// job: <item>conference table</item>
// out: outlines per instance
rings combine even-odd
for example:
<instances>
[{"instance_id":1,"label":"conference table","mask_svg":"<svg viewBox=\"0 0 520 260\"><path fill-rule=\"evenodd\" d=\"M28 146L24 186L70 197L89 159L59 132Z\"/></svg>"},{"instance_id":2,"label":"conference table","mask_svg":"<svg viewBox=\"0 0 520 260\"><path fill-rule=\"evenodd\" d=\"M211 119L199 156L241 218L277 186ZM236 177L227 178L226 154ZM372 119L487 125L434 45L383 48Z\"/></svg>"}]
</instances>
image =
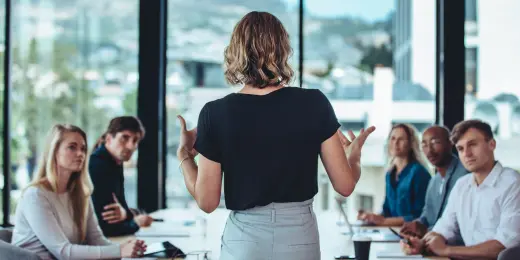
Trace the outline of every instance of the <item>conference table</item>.
<instances>
[{"instance_id":1,"label":"conference table","mask_svg":"<svg viewBox=\"0 0 520 260\"><path fill-rule=\"evenodd\" d=\"M144 228L135 235L131 236L117 237L111 237L110 240L116 243L120 243L135 238L143 240L148 244L168 241L182 250L187 254L186 260L193 259L201 260L208 259L218 259L220 252L220 239L229 211L225 209L220 208L210 214L206 214L200 210L195 208L191 209L166 209L155 212L149 215L155 218L164 219L164 222L154 222L150 228ZM320 243L322 255L321 260L333 260L335 256L342 255L354 255L354 246L351 237L342 233L347 227L337 226L338 215L334 212L325 212L317 214L318 223L320 235ZM370 259L384 259L377 257L377 253L382 251L389 252L401 252L399 243L393 242L374 242L371 244ZM423 259L442 260L446 260L449 258L437 257L425 257ZM388 228L358 227L361 229L386 229ZM170 258L149 258L152 259L172 259Z\"/></svg>"}]
</instances>

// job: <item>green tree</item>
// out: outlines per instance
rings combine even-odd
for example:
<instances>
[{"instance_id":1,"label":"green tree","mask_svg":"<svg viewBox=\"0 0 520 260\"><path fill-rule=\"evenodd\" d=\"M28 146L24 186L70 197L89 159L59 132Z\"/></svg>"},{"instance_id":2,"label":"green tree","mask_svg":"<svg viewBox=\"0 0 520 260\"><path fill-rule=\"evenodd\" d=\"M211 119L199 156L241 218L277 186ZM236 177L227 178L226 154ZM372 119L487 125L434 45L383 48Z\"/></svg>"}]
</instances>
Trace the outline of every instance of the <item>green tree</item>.
<instances>
[{"instance_id":1,"label":"green tree","mask_svg":"<svg viewBox=\"0 0 520 260\"><path fill-rule=\"evenodd\" d=\"M89 134L105 127L107 114L94 106L94 101L96 94L83 77L85 70L90 69L77 61L82 58L74 45L57 41L53 42L53 50L49 59L43 59L39 53L37 40L33 38L30 43L28 53L26 57L17 54L16 59L13 59L13 63L21 72L18 78L13 81L13 109L25 129L25 137L29 151L27 155L29 174L33 174L39 151L51 126L57 123L70 123L79 126ZM42 79L52 74L53 80L43 87ZM45 65L51 63L49 67Z\"/></svg>"},{"instance_id":2,"label":"green tree","mask_svg":"<svg viewBox=\"0 0 520 260\"><path fill-rule=\"evenodd\" d=\"M24 136L28 144L28 155L29 173L32 177L32 171L36 162L36 158L38 138L37 134L39 129L38 124L39 120L38 115L38 101L33 89L35 82L34 74L37 67L38 57L37 49L39 48L36 39L32 38L29 45L29 52L26 60L22 59L19 48L14 48L12 64L21 70L20 79L14 79L12 83L13 90L19 91L21 95L16 94L17 97L13 98L12 103L13 112L17 117L21 118L20 122L24 125L26 130ZM32 69L32 75L30 74Z\"/></svg>"},{"instance_id":3,"label":"green tree","mask_svg":"<svg viewBox=\"0 0 520 260\"><path fill-rule=\"evenodd\" d=\"M137 88L135 88L125 94L125 97L123 101L123 108L126 114L131 115L137 115L137 102L138 95Z\"/></svg>"},{"instance_id":4,"label":"green tree","mask_svg":"<svg viewBox=\"0 0 520 260\"><path fill-rule=\"evenodd\" d=\"M393 43L393 30L392 26L394 14L396 13L392 12L383 21L375 22L372 26L372 30L381 30L389 35L389 43L377 46L372 44L366 45L362 44L360 40L353 43L355 47L362 51L363 55L358 65L357 66L359 69L373 74L375 67L378 66L391 67L393 64L393 53L392 49Z\"/></svg>"},{"instance_id":5,"label":"green tree","mask_svg":"<svg viewBox=\"0 0 520 260\"><path fill-rule=\"evenodd\" d=\"M362 70L373 74L376 66L392 67L393 63L393 54L390 48L385 45L376 46L373 45L369 46L365 46L361 47L362 51L363 51L363 55L357 67Z\"/></svg>"}]
</instances>

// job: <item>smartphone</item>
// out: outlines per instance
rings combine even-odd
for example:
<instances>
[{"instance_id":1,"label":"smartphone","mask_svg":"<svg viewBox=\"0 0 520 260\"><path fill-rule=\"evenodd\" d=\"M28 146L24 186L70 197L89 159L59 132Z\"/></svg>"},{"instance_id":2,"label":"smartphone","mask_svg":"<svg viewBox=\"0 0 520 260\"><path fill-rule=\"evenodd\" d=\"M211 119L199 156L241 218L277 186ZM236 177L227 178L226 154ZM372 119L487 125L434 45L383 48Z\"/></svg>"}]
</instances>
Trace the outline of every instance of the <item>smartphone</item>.
<instances>
[{"instance_id":1,"label":"smartphone","mask_svg":"<svg viewBox=\"0 0 520 260\"><path fill-rule=\"evenodd\" d=\"M144 252L143 256L156 256L156 254L161 254L169 258L174 257L176 257L185 258L186 256L183 251L169 242L167 241L163 241L165 242L162 242L150 244L146 247L146 251Z\"/></svg>"},{"instance_id":2,"label":"smartphone","mask_svg":"<svg viewBox=\"0 0 520 260\"><path fill-rule=\"evenodd\" d=\"M356 259L356 257L354 256L343 255L339 256L335 256L335 259L342 260L352 259Z\"/></svg>"},{"instance_id":3,"label":"smartphone","mask_svg":"<svg viewBox=\"0 0 520 260\"><path fill-rule=\"evenodd\" d=\"M396 231L392 228L390 226L389 230L390 228L390 231L399 237L407 244L411 246L411 242L407 239L401 235Z\"/></svg>"}]
</instances>

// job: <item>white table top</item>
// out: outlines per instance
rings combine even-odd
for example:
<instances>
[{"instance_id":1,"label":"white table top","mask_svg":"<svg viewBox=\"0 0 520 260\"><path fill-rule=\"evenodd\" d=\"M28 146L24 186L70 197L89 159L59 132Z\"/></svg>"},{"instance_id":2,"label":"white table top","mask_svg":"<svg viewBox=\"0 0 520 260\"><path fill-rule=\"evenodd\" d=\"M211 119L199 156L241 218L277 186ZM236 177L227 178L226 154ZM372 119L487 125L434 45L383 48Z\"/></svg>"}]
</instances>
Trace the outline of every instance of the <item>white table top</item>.
<instances>
[{"instance_id":1,"label":"white table top","mask_svg":"<svg viewBox=\"0 0 520 260\"><path fill-rule=\"evenodd\" d=\"M150 214L155 218L163 218L166 222L154 222L155 228L160 229L164 225L165 229L178 229L182 231L181 233L187 232L191 233L189 237L138 237L144 240L149 244L157 242L168 241L181 249L186 253L201 251L209 251L208 255L210 259L218 259L220 252L220 239L229 211L224 209L218 209L214 212L210 214L206 214L197 209L166 209ZM350 236L340 233L347 228L336 225L338 218L334 212L326 212L317 214L320 237L321 251L323 260L331 260L338 255L354 255L354 250L353 243ZM399 243L371 243L371 250L370 259L377 259L376 254L380 251L385 251L400 252L400 247ZM127 237L109 238L115 242L123 242L136 236L125 236ZM203 254L189 256L185 259L198 259L203 260ZM435 259L440 260L445 258L434 257L426 259Z\"/></svg>"}]
</instances>

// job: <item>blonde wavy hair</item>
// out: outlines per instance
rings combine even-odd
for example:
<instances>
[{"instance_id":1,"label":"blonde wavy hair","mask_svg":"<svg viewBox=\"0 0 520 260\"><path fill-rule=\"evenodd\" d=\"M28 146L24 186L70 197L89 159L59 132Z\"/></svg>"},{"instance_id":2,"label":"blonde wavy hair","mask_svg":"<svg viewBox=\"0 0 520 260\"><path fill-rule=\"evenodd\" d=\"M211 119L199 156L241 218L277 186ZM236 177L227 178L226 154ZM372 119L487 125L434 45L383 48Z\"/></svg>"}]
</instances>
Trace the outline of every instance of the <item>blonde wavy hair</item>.
<instances>
[{"instance_id":1,"label":"blonde wavy hair","mask_svg":"<svg viewBox=\"0 0 520 260\"><path fill-rule=\"evenodd\" d=\"M388 135L386 144L387 162L387 169L390 170L394 167L394 163L395 157L391 156L389 144L392 132L396 129L399 128L403 129L407 135L410 149L408 156L409 162L417 162L423 166L426 170L430 171L429 166L425 157L422 152L420 145L419 131L413 126L414 125L401 123L393 126L390 131Z\"/></svg>"},{"instance_id":2,"label":"blonde wavy hair","mask_svg":"<svg viewBox=\"0 0 520 260\"><path fill-rule=\"evenodd\" d=\"M249 13L242 18L235 27L231 37L230 44L226 48L224 53L225 59L225 75L227 82L234 85L239 84L251 85L258 88L288 84L292 79L294 72L288 63L288 61L292 54L292 49L290 45L289 35L280 21L272 14L265 12L258 12L254 11Z\"/></svg>"},{"instance_id":3,"label":"blonde wavy hair","mask_svg":"<svg viewBox=\"0 0 520 260\"><path fill-rule=\"evenodd\" d=\"M66 133L77 133L81 135L87 145L87 137L84 131L80 128L76 126L67 124L58 124L53 127L48 135L44 152L40 159L37 172L29 186L32 186L45 189L53 192L57 192L57 186L58 182L56 153ZM73 212L73 219L76 226L78 228L80 241L85 241L86 237L86 231L87 215L89 204L89 199L93 190L93 186L87 170L88 158L86 153L85 161L81 170L72 174L67 184L67 189L72 206Z\"/></svg>"}]
</instances>

